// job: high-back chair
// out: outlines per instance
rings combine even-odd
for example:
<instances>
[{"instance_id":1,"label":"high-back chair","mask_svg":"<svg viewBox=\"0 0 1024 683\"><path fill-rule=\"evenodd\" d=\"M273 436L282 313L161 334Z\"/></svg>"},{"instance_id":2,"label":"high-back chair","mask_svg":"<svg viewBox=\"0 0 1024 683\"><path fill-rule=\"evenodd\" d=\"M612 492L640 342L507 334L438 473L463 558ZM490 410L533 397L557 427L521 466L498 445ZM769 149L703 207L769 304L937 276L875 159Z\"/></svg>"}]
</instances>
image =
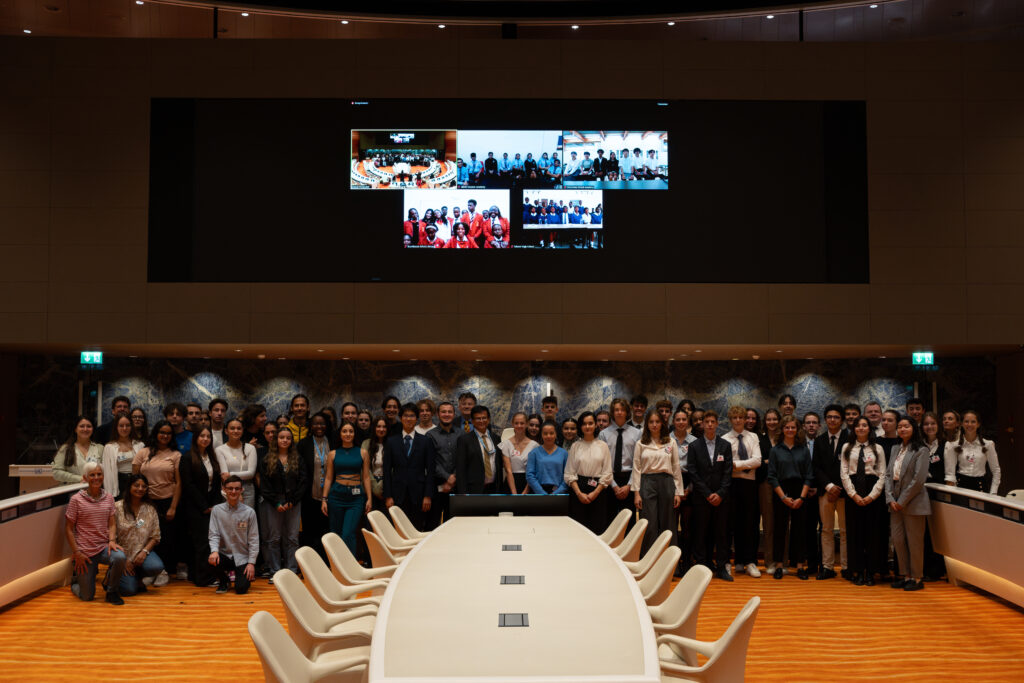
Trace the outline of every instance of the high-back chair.
<instances>
[{"instance_id":1,"label":"high-back chair","mask_svg":"<svg viewBox=\"0 0 1024 683\"><path fill-rule=\"evenodd\" d=\"M644 535L648 525L648 520L644 519L640 519L629 532L622 541L612 550L625 562L635 562L639 559L641 546Z\"/></svg>"},{"instance_id":2,"label":"high-back chair","mask_svg":"<svg viewBox=\"0 0 1024 683\"><path fill-rule=\"evenodd\" d=\"M376 607L368 606L335 613L328 613L321 607L295 574L289 570L283 569L274 574L274 583L285 609L290 634L297 647L306 657L315 661L322 653L344 648L369 644L376 621Z\"/></svg>"},{"instance_id":3,"label":"high-back chair","mask_svg":"<svg viewBox=\"0 0 1024 683\"><path fill-rule=\"evenodd\" d=\"M670 634L685 638L695 639L700 604L712 577L712 571L704 565L697 565L690 568L672 590L664 602L648 607L656 634ZM681 649L674 653L690 666L697 666L696 654L690 649Z\"/></svg>"},{"instance_id":4,"label":"high-back chair","mask_svg":"<svg viewBox=\"0 0 1024 683\"><path fill-rule=\"evenodd\" d=\"M388 510L396 528L401 535L407 539L412 540L419 540L429 535L429 533L418 531L399 505L392 505Z\"/></svg>"},{"instance_id":5,"label":"high-back chair","mask_svg":"<svg viewBox=\"0 0 1024 683\"><path fill-rule=\"evenodd\" d=\"M658 638L660 662L663 682L681 680L711 683L735 683L744 681L746 656L760 601L760 597L754 596L746 604L722 636L714 642L704 642L672 635L663 635ZM691 650L708 658L702 666L692 666L683 662L676 653L682 650Z\"/></svg>"},{"instance_id":6,"label":"high-back chair","mask_svg":"<svg viewBox=\"0 0 1024 683\"><path fill-rule=\"evenodd\" d=\"M672 532L669 530L665 530L658 536L644 555L636 562L626 562L626 566L637 579L642 578L648 572L664 551L671 544L672 538Z\"/></svg>"},{"instance_id":7,"label":"high-back chair","mask_svg":"<svg viewBox=\"0 0 1024 683\"><path fill-rule=\"evenodd\" d=\"M322 542L331 565L332 574L341 584L356 586L375 581L388 581L397 566L384 566L369 568L365 568L358 562L342 539L337 534L329 533L322 536ZM373 594L379 594L384 592L378 589Z\"/></svg>"},{"instance_id":8,"label":"high-back chair","mask_svg":"<svg viewBox=\"0 0 1024 683\"><path fill-rule=\"evenodd\" d=\"M407 554L410 550L416 546L419 541L406 539L399 534L386 516L381 512L377 510L372 510L367 516L371 527L385 545L394 555L399 556Z\"/></svg>"},{"instance_id":9,"label":"high-back chair","mask_svg":"<svg viewBox=\"0 0 1024 683\"><path fill-rule=\"evenodd\" d=\"M384 591L389 583L385 581L369 582L355 586L347 586L340 583L333 577L329 568L317 552L306 545L296 550L296 559L305 581L311 593L323 609L329 612L336 612L364 606L379 606L379 598L357 598L359 594L373 590Z\"/></svg>"},{"instance_id":10,"label":"high-back chair","mask_svg":"<svg viewBox=\"0 0 1024 683\"><path fill-rule=\"evenodd\" d=\"M647 574L642 578L638 580L638 585L645 602L649 605L656 605L665 601L671 590L671 582L681 554L680 549L676 546L670 546L661 555Z\"/></svg>"},{"instance_id":11,"label":"high-back chair","mask_svg":"<svg viewBox=\"0 0 1024 683\"><path fill-rule=\"evenodd\" d=\"M397 556L392 553L379 537L373 532L366 529L362 529L363 534L369 551L373 567L398 565L405 560L405 556Z\"/></svg>"},{"instance_id":12,"label":"high-back chair","mask_svg":"<svg viewBox=\"0 0 1024 683\"><path fill-rule=\"evenodd\" d=\"M369 662L369 646L360 646L325 654L316 661L310 661L299 649L282 626L268 611L257 611L248 621L248 631L258 653L267 683L308 683L327 679L341 683L358 683L362 680Z\"/></svg>"},{"instance_id":13,"label":"high-back chair","mask_svg":"<svg viewBox=\"0 0 1024 683\"><path fill-rule=\"evenodd\" d=\"M615 517L604 532L598 537L611 547L617 546L622 540L630 516L634 514L632 510L628 509L622 509Z\"/></svg>"}]
</instances>

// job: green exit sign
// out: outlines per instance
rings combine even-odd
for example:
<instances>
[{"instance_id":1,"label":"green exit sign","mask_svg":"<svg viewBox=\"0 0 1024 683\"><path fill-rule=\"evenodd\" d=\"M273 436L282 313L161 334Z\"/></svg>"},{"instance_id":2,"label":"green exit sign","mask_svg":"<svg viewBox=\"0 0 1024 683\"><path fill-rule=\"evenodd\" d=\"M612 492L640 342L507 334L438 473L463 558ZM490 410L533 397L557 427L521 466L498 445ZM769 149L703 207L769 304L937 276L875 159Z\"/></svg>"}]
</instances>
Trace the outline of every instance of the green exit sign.
<instances>
[{"instance_id":1,"label":"green exit sign","mask_svg":"<svg viewBox=\"0 0 1024 683\"><path fill-rule=\"evenodd\" d=\"M81 365L103 365L103 352L93 351L83 351L80 355L80 361Z\"/></svg>"},{"instance_id":2,"label":"green exit sign","mask_svg":"<svg viewBox=\"0 0 1024 683\"><path fill-rule=\"evenodd\" d=\"M914 352L912 355L912 365L934 365L934 356L933 352Z\"/></svg>"}]
</instances>

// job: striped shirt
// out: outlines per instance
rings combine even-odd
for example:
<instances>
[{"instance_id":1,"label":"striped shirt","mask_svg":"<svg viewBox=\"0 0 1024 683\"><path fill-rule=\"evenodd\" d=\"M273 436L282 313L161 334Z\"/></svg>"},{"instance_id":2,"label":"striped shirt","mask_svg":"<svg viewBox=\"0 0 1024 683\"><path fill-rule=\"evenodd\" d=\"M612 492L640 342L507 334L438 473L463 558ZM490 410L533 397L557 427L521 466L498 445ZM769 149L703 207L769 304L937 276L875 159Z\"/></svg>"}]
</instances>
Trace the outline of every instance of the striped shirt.
<instances>
[{"instance_id":1,"label":"striped shirt","mask_svg":"<svg viewBox=\"0 0 1024 683\"><path fill-rule=\"evenodd\" d=\"M109 540L109 521L115 514L115 503L112 495L105 490L98 500L91 497L86 490L81 490L72 496L66 508L66 519L72 523L77 549L90 558L107 548Z\"/></svg>"}]
</instances>

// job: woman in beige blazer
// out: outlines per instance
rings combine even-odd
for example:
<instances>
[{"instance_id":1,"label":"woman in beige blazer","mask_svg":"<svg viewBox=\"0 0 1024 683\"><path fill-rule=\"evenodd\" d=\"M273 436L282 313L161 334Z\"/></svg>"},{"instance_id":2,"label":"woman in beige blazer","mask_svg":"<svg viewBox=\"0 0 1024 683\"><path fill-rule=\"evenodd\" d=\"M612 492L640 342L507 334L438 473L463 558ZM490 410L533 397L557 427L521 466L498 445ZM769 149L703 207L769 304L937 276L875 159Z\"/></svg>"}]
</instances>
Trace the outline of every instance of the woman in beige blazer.
<instances>
[{"instance_id":1,"label":"woman in beige blazer","mask_svg":"<svg viewBox=\"0 0 1024 683\"><path fill-rule=\"evenodd\" d=\"M908 592L923 589L924 536L927 518L931 511L929 497L924 487L928 477L930 454L923 442L917 426L911 418L902 415L897 424L897 435L900 442L892 446L885 478L885 494L890 513L891 536L897 557L899 570L904 577L897 576L890 586L895 589L902 588Z\"/></svg>"}]
</instances>

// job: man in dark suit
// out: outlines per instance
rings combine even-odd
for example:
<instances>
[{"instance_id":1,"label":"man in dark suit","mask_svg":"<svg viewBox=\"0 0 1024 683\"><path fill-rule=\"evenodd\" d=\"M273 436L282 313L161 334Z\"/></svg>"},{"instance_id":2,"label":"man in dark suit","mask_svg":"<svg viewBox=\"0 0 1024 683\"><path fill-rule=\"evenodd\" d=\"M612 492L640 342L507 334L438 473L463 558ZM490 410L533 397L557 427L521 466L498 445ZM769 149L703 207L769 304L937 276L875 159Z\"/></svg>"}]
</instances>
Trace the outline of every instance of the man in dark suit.
<instances>
[{"instance_id":1,"label":"man in dark suit","mask_svg":"<svg viewBox=\"0 0 1024 683\"><path fill-rule=\"evenodd\" d=\"M471 411L472 431L460 435L456 443L455 465L456 469L455 481L457 494L490 494L502 492L502 483L503 467L498 447L499 440L490 427L489 409L485 406L475 405Z\"/></svg>"},{"instance_id":2,"label":"man in dark suit","mask_svg":"<svg viewBox=\"0 0 1024 683\"><path fill-rule=\"evenodd\" d=\"M835 577L834 536L835 515L839 514L840 536L840 556L844 578L848 575L845 512L845 494L840 478L842 447L849 441L850 433L844 429L844 408L837 404L829 404L824 411L826 430L815 438L812 460L818 495L819 516L822 526L821 540L822 564L816 579L821 580Z\"/></svg>"},{"instance_id":3,"label":"man in dark suit","mask_svg":"<svg viewBox=\"0 0 1024 683\"><path fill-rule=\"evenodd\" d=\"M401 431L386 438L383 450L383 491L386 507L398 505L418 530L425 530L425 514L431 510L433 477L435 469L435 446L430 438L415 431L418 415L416 405L407 402L400 410Z\"/></svg>"},{"instance_id":4,"label":"man in dark suit","mask_svg":"<svg viewBox=\"0 0 1024 683\"><path fill-rule=\"evenodd\" d=\"M729 549L728 542L728 498L733 466L732 448L729 442L717 435L718 417L714 410L706 410L703 417L703 437L692 443L689 450L687 467L693 486L693 499L694 533L693 550L696 563L711 567L718 577L727 581L734 581L728 570ZM713 540L715 561L714 567L707 556L710 551L709 540Z\"/></svg>"}]
</instances>

